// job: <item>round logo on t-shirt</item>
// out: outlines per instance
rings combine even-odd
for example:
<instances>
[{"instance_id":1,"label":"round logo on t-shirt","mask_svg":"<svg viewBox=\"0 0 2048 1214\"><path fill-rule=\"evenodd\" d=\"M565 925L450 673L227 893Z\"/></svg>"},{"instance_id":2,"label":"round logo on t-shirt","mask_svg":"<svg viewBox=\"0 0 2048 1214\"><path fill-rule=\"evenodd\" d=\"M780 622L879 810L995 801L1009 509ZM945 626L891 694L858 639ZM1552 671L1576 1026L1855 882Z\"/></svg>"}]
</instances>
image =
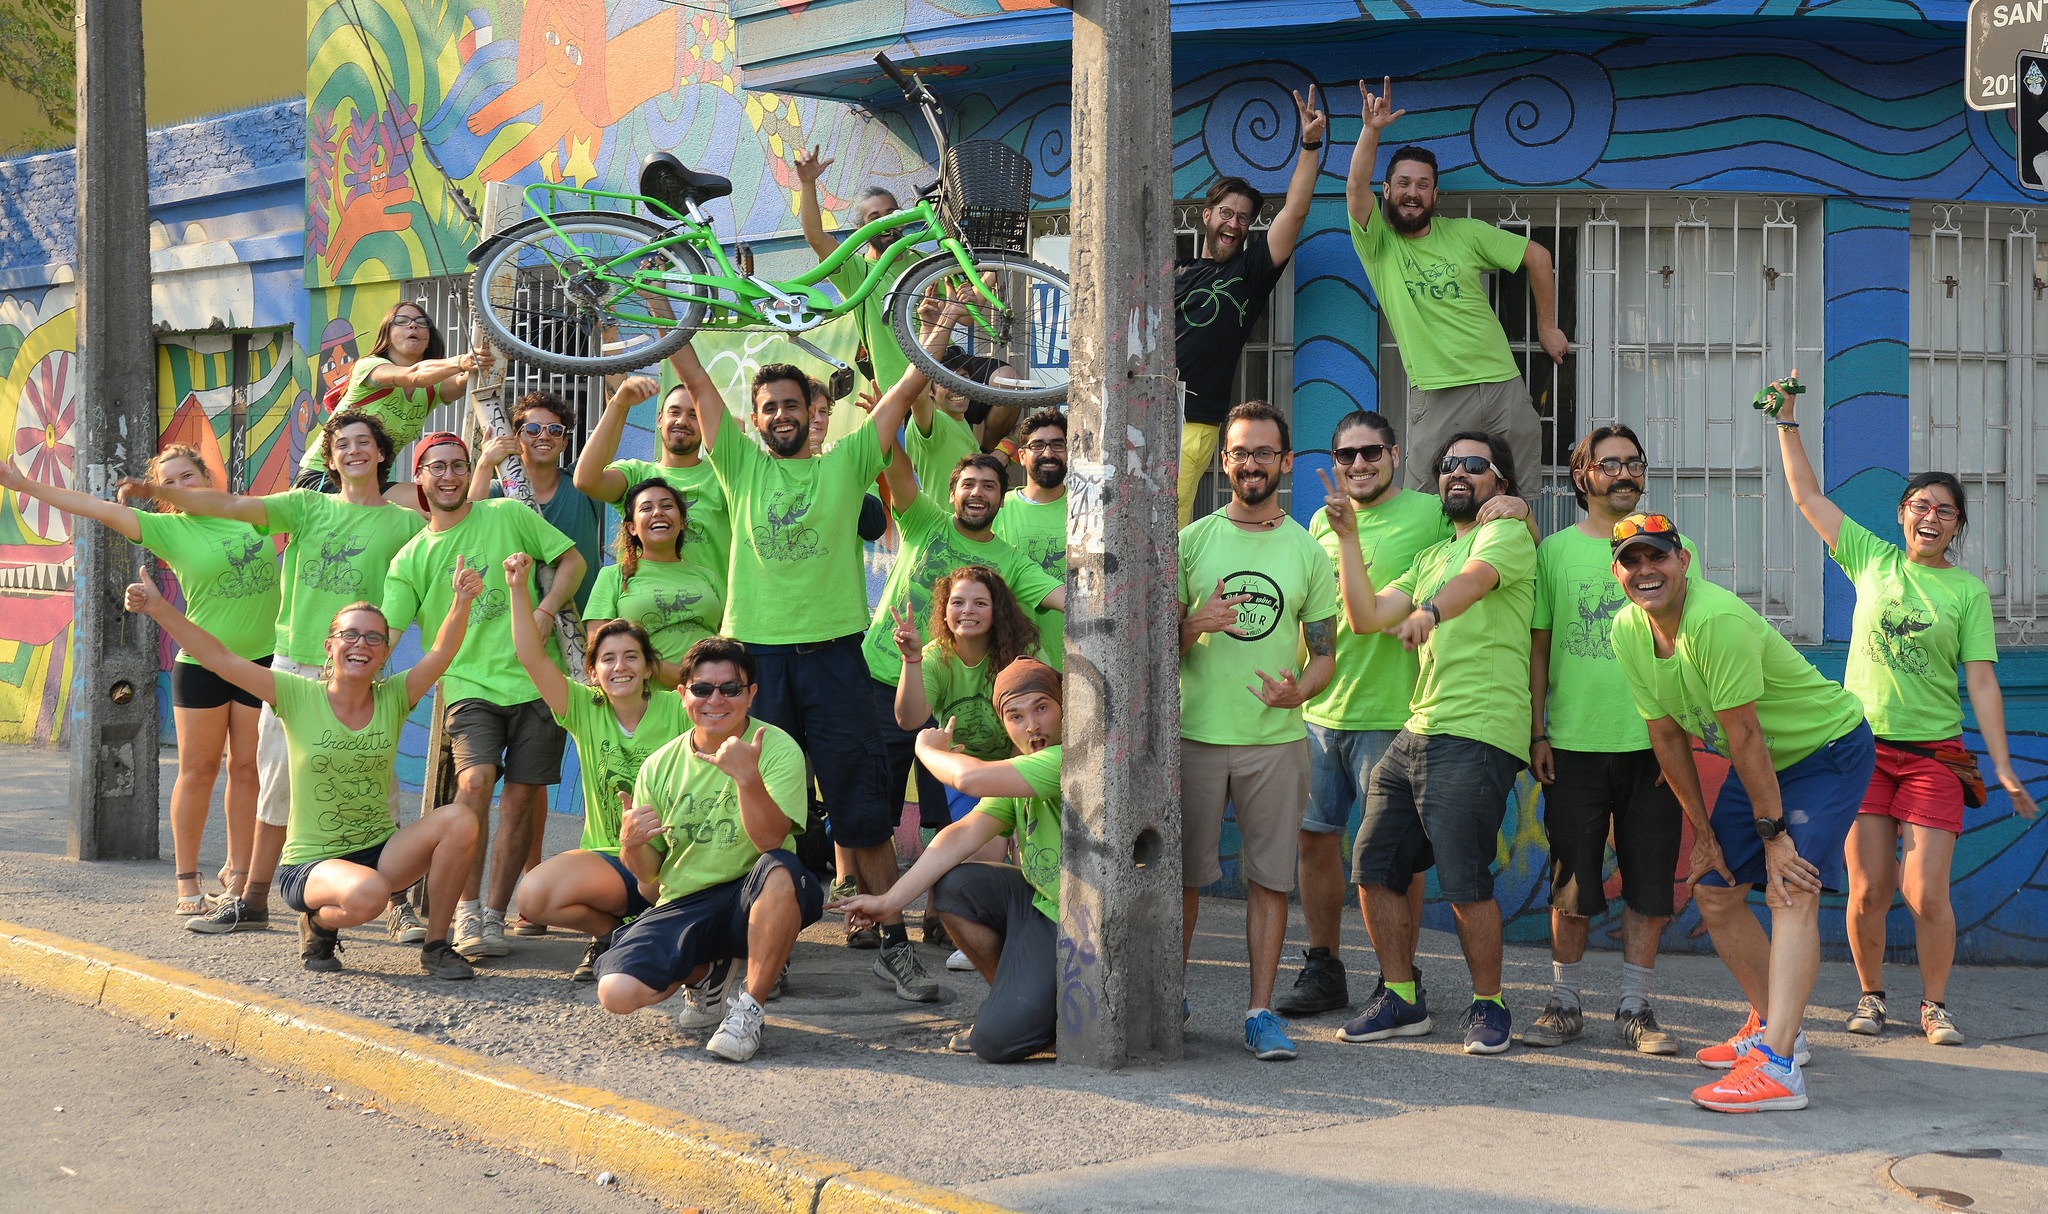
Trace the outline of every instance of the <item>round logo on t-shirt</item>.
<instances>
[{"instance_id":1,"label":"round logo on t-shirt","mask_svg":"<svg viewBox=\"0 0 2048 1214\"><path fill-rule=\"evenodd\" d=\"M1239 640L1256 641L1271 635L1283 615L1284 599L1280 586L1269 576L1254 569L1229 574L1224 580L1225 596L1247 595L1247 599L1237 605Z\"/></svg>"}]
</instances>

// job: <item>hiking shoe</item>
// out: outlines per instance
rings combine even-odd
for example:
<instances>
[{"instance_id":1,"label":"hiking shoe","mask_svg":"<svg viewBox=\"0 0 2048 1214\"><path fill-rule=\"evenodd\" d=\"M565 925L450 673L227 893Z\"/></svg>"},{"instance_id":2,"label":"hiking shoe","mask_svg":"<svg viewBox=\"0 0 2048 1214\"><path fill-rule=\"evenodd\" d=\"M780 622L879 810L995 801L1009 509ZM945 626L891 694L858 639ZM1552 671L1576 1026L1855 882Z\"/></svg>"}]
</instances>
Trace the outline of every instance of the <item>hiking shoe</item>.
<instances>
[{"instance_id":1,"label":"hiking shoe","mask_svg":"<svg viewBox=\"0 0 2048 1214\"><path fill-rule=\"evenodd\" d=\"M692 1033L721 1024L727 1015L726 996L734 975L734 966L729 958L711 963L704 978L695 984L684 983L681 990L682 1002L674 1012L678 1031Z\"/></svg>"},{"instance_id":2,"label":"hiking shoe","mask_svg":"<svg viewBox=\"0 0 2048 1214\"><path fill-rule=\"evenodd\" d=\"M268 922L268 907L254 908L240 897L226 896L217 901L211 910L203 915L187 919L185 923L186 930L203 934L223 934L232 932L266 930Z\"/></svg>"},{"instance_id":3,"label":"hiking shoe","mask_svg":"<svg viewBox=\"0 0 2048 1214\"><path fill-rule=\"evenodd\" d=\"M759 1049L764 1012L760 1004L742 990L727 1003L727 1011L718 1028L705 1045L706 1052L732 1062L743 1063L752 1058Z\"/></svg>"},{"instance_id":4,"label":"hiking shoe","mask_svg":"<svg viewBox=\"0 0 2048 1214\"><path fill-rule=\"evenodd\" d=\"M971 1043L971 1026L952 1034L949 1038L947 1044L948 1050L955 1053L968 1054L973 1053L973 1047Z\"/></svg>"},{"instance_id":5,"label":"hiking shoe","mask_svg":"<svg viewBox=\"0 0 2048 1214\"><path fill-rule=\"evenodd\" d=\"M593 937L581 960L572 972L572 980L581 983L595 982L597 977L595 967L598 960L612 945L612 932L604 935Z\"/></svg>"},{"instance_id":6,"label":"hiking shoe","mask_svg":"<svg viewBox=\"0 0 2048 1214\"><path fill-rule=\"evenodd\" d=\"M1753 1008L1742 1028L1733 1036L1722 1043L1704 1048L1696 1053L1696 1058L1702 1066L1712 1069L1731 1069L1748 1057L1763 1036L1763 1025ZM1794 1061L1802 1065L1810 1060L1810 1047L1803 1029L1795 1038Z\"/></svg>"},{"instance_id":7,"label":"hiking shoe","mask_svg":"<svg viewBox=\"0 0 2048 1214\"><path fill-rule=\"evenodd\" d=\"M945 968L950 971L959 972L974 972L974 966L963 950L954 949L949 955L945 963Z\"/></svg>"},{"instance_id":8,"label":"hiking shoe","mask_svg":"<svg viewBox=\"0 0 2048 1214\"><path fill-rule=\"evenodd\" d=\"M1523 1032L1522 1041L1527 1046L1541 1048L1553 1048L1580 1037L1584 1027L1583 1009L1577 1006L1565 1008L1557 998L1552 998L1529 1027Z\"/></svg>"},{"instance_id":9,"label":"hiking shoe","mask_svg":"<svg viewBox=\"0 0 2048 1214\"><path fill-rule=\"evenodd\" d=\"M1341 961L1327 949L1311 948L1304 952L1304 963L1291 989L1274 998L1273 1011L1282 1016L1305 1016L1343 1009L1350 1005L1345 971Z\"/></svg>"},{"instance_id":10,"label":"hiking shoe","mask_svg":"<svg viewBox=\"0 0 2048 1214\"><path fill-rule=\"evenodd\" d=\"M942 987L927 974L908 939L900 943L884 945L872 967L873 974L884 982L893 985L898 997L910 1002L930 1002L938 1000L942 994Z\"/></svg>"},{"instance_id":11,"label":"hiking shoe","mask_svg":"<svg viewBox=\"0 0 2048 1214\"><path fill-rule=\"evenodd\" d=\"M298 918L301 959L306 969L319 972L334 972L343 968L336 955L342 948L338 931L320 928L309 914L301 913Z\"/></svg>"},{"instance_id":12,"label":"hiking shoe","mask_svg":"<svg viewBox=\"0 0 2048 1214\"><path fill-rule=\"evenodd\" d=\"M882 941L878 928L871 926L851 930L846 933L846 946L851 949L867 950L878 949L882 946Z\"/></svg>"},{"instance_id":13,"label":"hiking shoe","mask_svg":"<svg viewBox=\"0 0 2048 1214\"><path fill-rule=\"evenodd\" d=\"M1861 1035L1881 1035L1887 1023L1887 1005L1883 995L1867 993L1861 996L1854 1011L1849 1016L1846 1027L1849 1032Z\"/></svg>"},{"instance_id":14,"label":"hiking shoe","mask_svg":"<svg viewBox=\"0 0 2048 1214\"><path fill-rule=\"evenodd\" d=\"M421 967L429 976L449 980L464 980L474 978L475 969L445 942L437 942L423 947L420 958Z\"/></svg>"},{"instance_id":15,"label":"hiking shoe","mask_svg":"<svg viewBox=\"0 0 2048 1214\"><path fill-rule=\"evenodd\" d=\"M451 934L451 947L465 959L474 962L485 956L482 936L484 920L480 914L458 912L455 917Z\"/></svg>"},{"instance_id":16,"label":"hiking shoe","mask_svg":"<svg viewBox=\"0 0 2048 1214\"><path fill-rule=\"evenodd\" d=\"M1935 1045L1960 1045L1964 1043L1964 1035L1954 1023L1947 1008L1924 1000L1920 1008L1921 1028L1928 1042Z\"/></svg>"},{"instance_id":17,"label":"hiking shoe","mask_svg":"<svg viewBox=\"0 0 2048 1214\"><path fill-rule=\"evenodd\" d=\"M427 927L407 899L392 905L387 913L387 934L392 942L402 944L423 944L427 938Z\"/></svg>"},{"instance_id":18,"label":"hiking shoe","mask_svg":"<svg viewBox=\"0 0 2048 1214\"><path fill-rule=\"evenodd\" d=\"M1695 1103L1709 1110L1732 1113L1803 1109L1809 1104L1803 1072L1796 1059L1783 1068L1758 1053L1754 1064L1735 1068L1727 1076L1693 1090L1692 1098Z\"/></svg>"},{"instance_id":19,"label":"hiking shoe","mask_svg":"<svg viewBox=\"0 0 2048 1214\"><path fill-rule=\"evenodd\" d=\"M1337 1034L1340 1041L1358 1043L1392 1038L1427 1035L1433 1030L1433 1025L1426 1007L1426 999L1418 985L1416 1001L1412 1004L1381 984L1374 999L1362 1015L1346 1023Z\"/></svg>"},{"instance_id":20,"label":"hiking shoe","mask_svg":"<svg viewBox=\"0 0 2048 1214\"><path fill-rule=\"evenodd\" d=\"M531 921L521 915L509 921L509 929L511 934L522 937L539 937L548 935L549 930L547 925Z\"/></svg>"},{"instance_id":21,"label":"hiking shoe","mask_svg":"<svg viewBox=\"0 0 2048 1214\"><path fill-rule=\"evenodd\" d=\"M1661 1055L1674 1055L1677 1051L1676 1041L1658 1024L1651 1009L1646 1003L1640 1011L1631 1013L1618 1009L1614 1018L1617 1038L1623 1043L1644 1054Z\"/></svg>"},{"instance_id":22,"label":"hiking shoe","mask_svg":"<svg viewBox=\"0 0 2048 1214\"><path fill-rule=\"evenodd\" d=\"M1498 1054L1508 1050L1511 1039L1511 1015L1503 1004L1488 1000L1474 999L1464 1017L1464 1053L1477 1055Z\"/></svg>"},{"instance_id":23,"label":"hiking shoe","mask_svg":"<svg viewBox=\"0 0 2048 1214\"><path fill-rule=\"evenodd\" d=\"M1259 1060L1291 1060L1297 1057L1297 1048L1292 1039L1286 1035L1284 1022L1271 1011L1262 1009L1244 1021L1245 1047Z\"/></svg>"}]
</instances>

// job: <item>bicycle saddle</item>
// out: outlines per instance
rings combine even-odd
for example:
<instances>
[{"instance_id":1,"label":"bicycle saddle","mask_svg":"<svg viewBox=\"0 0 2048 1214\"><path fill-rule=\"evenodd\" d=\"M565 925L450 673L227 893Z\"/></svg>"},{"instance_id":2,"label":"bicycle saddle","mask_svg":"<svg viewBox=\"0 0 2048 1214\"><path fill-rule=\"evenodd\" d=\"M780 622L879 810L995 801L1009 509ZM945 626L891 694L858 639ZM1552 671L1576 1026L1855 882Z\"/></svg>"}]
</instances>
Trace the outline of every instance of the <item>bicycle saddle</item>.
<instances>
[{"instance_id":1,"label":"bicycle saddle","mask_svg":"<svg viewBox=\"0 0 2048 1214\"><path fill-rule=\"evenodd\" d=\"M644 159L639 182L640 194L668 205L680 213L687 213L689 203L702 204L732 194L732 182L726 177L695 171L682 164L671 152L654 152Z\"/></svg>"}]
</instances>

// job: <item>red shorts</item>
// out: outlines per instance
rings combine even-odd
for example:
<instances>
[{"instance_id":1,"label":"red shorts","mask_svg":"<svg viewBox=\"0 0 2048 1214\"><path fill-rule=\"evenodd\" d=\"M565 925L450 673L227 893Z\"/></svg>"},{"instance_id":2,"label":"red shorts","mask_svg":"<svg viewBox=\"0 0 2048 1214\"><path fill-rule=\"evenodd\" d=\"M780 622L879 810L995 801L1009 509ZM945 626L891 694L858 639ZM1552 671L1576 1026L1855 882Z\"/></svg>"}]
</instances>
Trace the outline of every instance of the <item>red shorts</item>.
<instances>
[{"instance_id":1,"label":"red shorts","mask_svg":"<svg viewBox=\"0 0 2048 1214\"><path fill-rule=\"evenodd\" d=\"M1876 765L1859 812L1960 835L1965 809L1960 777L1936 759L1905 752L1879 739L1876 748ZM1962 749L1961 738L1940 742L1913 743L1922 750Z\"/></svg>"}]
</instances>

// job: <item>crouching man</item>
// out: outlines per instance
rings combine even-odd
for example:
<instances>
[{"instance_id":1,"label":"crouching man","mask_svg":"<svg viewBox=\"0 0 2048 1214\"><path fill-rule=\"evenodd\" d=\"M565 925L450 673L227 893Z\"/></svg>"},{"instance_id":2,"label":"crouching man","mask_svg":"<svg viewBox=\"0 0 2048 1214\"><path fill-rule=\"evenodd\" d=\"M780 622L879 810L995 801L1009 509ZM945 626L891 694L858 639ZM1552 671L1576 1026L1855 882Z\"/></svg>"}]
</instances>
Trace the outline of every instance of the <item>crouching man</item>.
<instances>
[{"instance_id":1,"label":"crouching man","mask_svg":"<svg viewBox=\"0 0 2048 1214\"><path fill-rule=\"evenodd\" d=\"M647 757L622 816L620 857L644 888L658 886L657 904L619 933L597 966L599 1002L609 1011L624 1015L684 992L676 1017L679 1030L692 1033L717 1025L705 1048L716 1057L744 1063L759 1049L765 999L782 972L801 929L821 917L823 893L792 851L793 834L805 827L806 771L803 753L784 730L748 717L756 691L756 666L743 645L724 637L700 640L683 658L687 678L679 689L693 728ZM745 987L725 1000L735 959L747 959Z\"/></svg>"}]
</instances>

